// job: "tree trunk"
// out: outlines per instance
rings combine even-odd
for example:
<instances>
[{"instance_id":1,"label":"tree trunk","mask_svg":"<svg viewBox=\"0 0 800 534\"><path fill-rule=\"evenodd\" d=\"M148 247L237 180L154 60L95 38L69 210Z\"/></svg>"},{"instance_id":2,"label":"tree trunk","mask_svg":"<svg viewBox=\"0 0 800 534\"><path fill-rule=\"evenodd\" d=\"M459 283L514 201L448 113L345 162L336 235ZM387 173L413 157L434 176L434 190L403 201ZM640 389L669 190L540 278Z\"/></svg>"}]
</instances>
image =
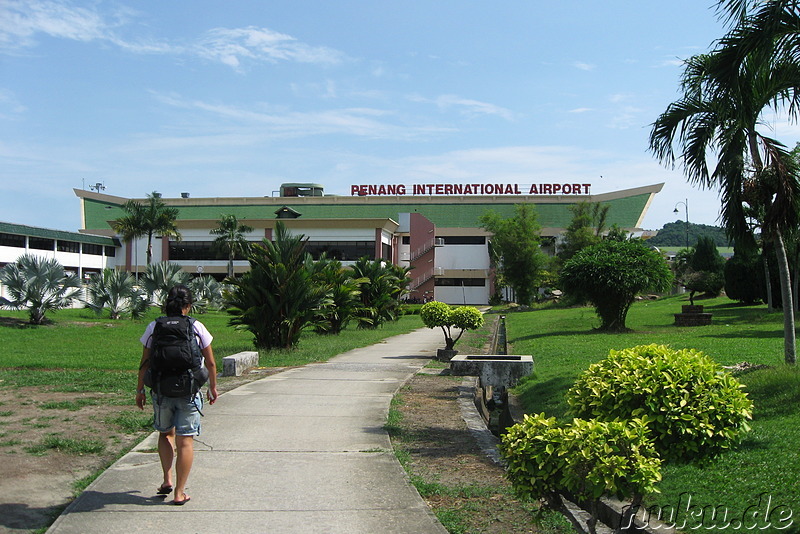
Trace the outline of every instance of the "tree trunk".
<instances>
[{"instance_id":1,"label":"tree trunk","mask_svg":"<svg viewBox=\"0 0 800 534\"><path fill-rule=\"evenodd\" d=\"M762 258L764 267L766 283L767 303L767 311L772 312L774 308L773 305L772 289L770 277L770 272L768 263L768 259L765 251L762 251Z\"/></svg>"},{"instance_id":2,"label":"tree trunk","mask_svg":"<svg viewBox=\"0 0 800 534\"><path fill-rule=\"evenodd\" d=\"M796 364L796 339L795 332L794 311L790 275L787 257L782 236L779 230L776 230L773 239L775 246L779 269L784 320L784 342L785 362L788 364Z\"/></svg>"}]
</instances>

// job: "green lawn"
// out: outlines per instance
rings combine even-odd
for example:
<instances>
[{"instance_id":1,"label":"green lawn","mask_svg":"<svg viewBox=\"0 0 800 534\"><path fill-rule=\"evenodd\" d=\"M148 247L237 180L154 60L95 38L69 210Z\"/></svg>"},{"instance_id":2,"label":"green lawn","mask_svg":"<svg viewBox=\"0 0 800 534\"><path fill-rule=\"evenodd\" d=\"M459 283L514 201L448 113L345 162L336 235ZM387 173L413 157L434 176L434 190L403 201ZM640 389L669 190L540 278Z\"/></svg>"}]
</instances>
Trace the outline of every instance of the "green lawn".
<instances>
[{"instance_id":1,"label":"green lawn","mask_svg":"<svg viewBox=\"0 0 800 534\"><path fill-rule=\"evenodd\" d=\"M27 325L27 313L0 310L0 387L19 385L57 385L62 390L95 391L121 391L134 389L142 348L139 339L148 323L160 314L154 309L142 320L113 320L98 317L89 310L74 310L70 309L48 314L48 324L40 326ZM407 315L376 330L357 330L353 325L337 336L319 336L310 331L304 333L296 350L260 351L260 365L266 367L301 365L312 362L324 361L342 352L374 343L391 336L423 327L418 316ZM228 325L229 315L218 312L211 312L197 316L208 328L214 337L213 346L219 370L223 357L237 352L254 350L251 333L237 330Z\"/></svg>"},{"instance_id":2,"label":"green lawn","mask_svg":"<svg viewBox=\"0 0 800 534\"><path fill-rule=\"evenodd\" d=\"M638 302L630 310L627 325L633 332L622 334L604 334L592 330L600 323L591 307L567 309L551 308L507 314L508 339L514 354L532 354L536 365L535 377L518 387L517 391L528 413L544 412L550 416L569 417L563 395L582 371L607 355L609 350L654 343L701 350L723 365L732 365L743 361L771 366L767 369L751 371L738 376L755 405L752 431L738 448L702 466L692 465L666 466L660 488L663 494L652 497L647 503L682 508L676 518L679 525L687 518L686 531L700 523L686 513L687 498L691 495L690 511L696 512L706 505L717 510L717 516L711 519L711 508L695 515L718 531L733 530L745 511L759 511L762 515L744 524L765 527L764 512L768 495L772 497L772 528L776 529L785 506L794 511L794 524L800 523L800 492L797 485L800 467L800 370L783 364L782 314L768 314L764 306L739 306L726 298L697 301L713 314L713 325L703 327L675 327L673 315L689 300L684 296L675 296L653 301ZM732 521L728 529L722 528L726 521ZM798 532L791 528L782 532ZM721 516L727 510L727 519Z\"/></svg>"}]
</instances>

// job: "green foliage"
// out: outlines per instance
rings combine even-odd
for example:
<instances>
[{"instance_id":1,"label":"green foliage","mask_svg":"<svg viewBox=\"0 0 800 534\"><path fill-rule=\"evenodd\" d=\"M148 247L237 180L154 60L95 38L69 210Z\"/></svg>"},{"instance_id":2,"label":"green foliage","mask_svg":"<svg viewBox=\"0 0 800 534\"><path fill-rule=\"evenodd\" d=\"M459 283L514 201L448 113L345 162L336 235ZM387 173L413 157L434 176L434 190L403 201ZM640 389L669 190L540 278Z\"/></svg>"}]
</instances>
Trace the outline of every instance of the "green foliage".
<instances>
[{"instance_id":1,"label":"green foliage","mask_svg":"<svg viewBox=\"0 0 800 534\"><path fill-rule=\"evenodd\" d=\"M565 263L561 273L561 286L569 296L578 300L587 300L593 304L601 322L600 330L611 331L626 331L626 314L639 293L651 291L656 292L668 290L672 281L672 273L661 255L639 241L622 241L606 240L598 244L581 250L571 259Z\"/></svg>"},{"instance_id":2,"label":"green foliage","mask_svg":"<svg viewBox=\"0 0 800 534\"><path fill-rule=\"evenodd\" d=\"M356 261L352 267L352 277L359 281L358 288L361 303L355 313L359 328L370 329L376 328L388 321L395 321L401 314L401 300L407 293L407 287L410 281L407 275L408 269L380 260L370 260L365 257Z\"/></svg>"},{"instance_id":3,"label":"green foliage","mask_svg":"<svg viewBox=\"0 0 800 534\"><path fill-rule=\"evenodd\" d=\"M47 312L62 309L70 306L73 300L78 297L82 285L76 275L66 275L63 267L56 259L38 257L26 254L17 259L15 263L8 264L0 270L0 280L11 298L0 297L0 307L19 310L28 310L30 324L43 324Z\"/></svg>"},{"instance_id":4,"label":"green foliage","mask_svg":"<svg viewBox=\"0 0 800 534\"><path fill-rule=\"evenodd\" d=\"M179 214L179 209L166 206L159 193L154 192L147 195L147 200L146 204L133 200L128 200L121 208L127 213L112 224L114 231L121 235L123 242L129 242L140 237L147 236L147 249L146 254L148 267L152 261L152 240L154 236L170 237L177 240L181 240L181 235L175 223Z\"/></svg>"},{"instance_id":5,"label":"green foliage","mask_svg":"<svg viewBox=\"0 0 800 534\"><path fill-rule=\"evenodd\" d=\"M724 228L715 226L701 224L689 223L689 229L688 240L686 233L687 226L685 221L677 221L664 224L663 228L659 230L656 236L648 239L648 244L659 246L685 247L691 243L695 243L699 237L704 236L711 238L717 247L726 247L731 246L730 240L726 234Z\"/></svg>"},{"instance_id":6,"label":"green foliage","mask_svg":"<svg viewBox=\"0 0 800 534\"><path fill-rule=\"evenodd\" d=\"M217 224L217 228L212 229L210 233L217 236L213 242L212 247L222 252L228 258L228 269L227 273L229 278L234 277L234 261L237 256L246 256L250 247L250 242L247 241L245 234L253 231L253 227L240 223L236 215L230 214L223 214Z\"/></svg>"},{"instance_id":7,"label":"green foliage","mask_svg":"<svg viewBox=\"0 0 800 534\"><path fill-rule=\"evenodd\" d=\"M128 314L133 318L139 318L146 312L149 304L147 296L136 284L135 278L128 272L107 268L100 273L91 274L88 285L88 298L85 302L88 307L100 316L107 308L113 321L119 319Z\"/></svg>"},{"instance_id":8,"label":"green foliage","mask_svg":"<svg viewBox=\"0 0 800 534\"><path fill-rule=\"evenodd\" d=\"M208 308L219 310L224 307L223 285L213 277L209 275L193 277L187 284L192 293L194 301L192 307L192 314L205 313Z\"/></svg>"},{"instance_id":9,"label":"green foliage","mask_svg":"<svg viewBox=\"0 0 800 534\"><path fill-rule=\"evenodd\" d=\"M526 204L515 206L515 214L512 218L504 219L494 211L489 211L479 218L481 227L492 233L491 244L492 254L497 263L496 268L501 280L513 289L518 303L529 306L532 302L541 277L541 272L547 260L540 248L540 228L537 222L537 215L533 206Z\"/></svg>"},{"instance_id":10,"label":"green foliage","mask_svg":"<svg viewBox=\"0 0 800 534\"><path fill-rule=\"evenodd\" d=\"M231 289L227 298L229 306L228 312L232 315L231 324L249 331L254 335L255 346L260 349L291 348L297 345L302 330L315 323L319 309L326 304L326 290L313 281L313 261L305 249L306 238L302 235L292 236L280 221L276 225L275 241L264 240L262 244L253 246L249 255L250 270L231 282Z\"/></svg>"},{"instance_id":11,"label":"green foliage","mask_svg":"<svg viewBox=\"0 0 800 534\"><path fill-rule=\"evenodd\" d=\"M320 308L317 329L318 333L338 335L358 313L361 306L360 295L360 288L362 283L367 283L367 279L359 279L353 278L353 271L343 267L340 261L323 256L314 265L314 281L326 290L327 297L326 304Z\"/></svg>"},{"instance_id":12,"label":"green foliage","mask_svg":"<svg viewBox=\"0 0 800 534\"><path fill-rule=\"evenodd\" d=\"M477 308L469 306L462 306L454 308L444 303L436 301L432 301L423 305L420 310L420 317L427 328L441 328L444 334L446 344L445 349L452 350L465 331L480 328L484 323L484 317ZM457 336L453 337L452 328L460 329Z\"/></svg>"},{"instance_id":13,"label":"green foliage","mask_svg":"<svg viewBox=\"0 0 800 534\"><path fill-rule=\"evenodd\" d=\"M163 261L155 264L149 264L146 269L146 272L141 276L140 281L150 297L154 301L161 307L165 304L164 300L170 289L177 285L188 285L191 276L186 272L182 270L181 266L175 263Z\"/></svg>"},{"instance_id":14,"label":"green foliage","mask_svg":"<svg viewBox=\"0 0 800 534\"><path fill-rule=\"evenodd\" d=\"M590 366L579 378L567 394L567 401L576 417L595 418L608 421L641 418L648 428L657 450L663 459L670 462L704 459L716 456L738 442L749 427L747 421L752 418L752 403L741 390L743 386L719 365L701 352L691 349L674 350L662 345L650 344L617 351L610 350L608 357Z\"/></svg>"},{"instance_id":15,"label":"green foliage","mask_svg":"<svg viewBox=\"0 0 800 534\"><path fill-rule=\"evenodd\" d=\"M601 235L605 229L605 224L610 206L582 201L569 208L574 215L564 234L564 242L559 246L558 256L563 262L571 258L580 250L598 243L602 240Z\"/></svg>"},{"instance_id":16,"label":"green foliage","mask_svg":"<svg viewBox=\"0 0 800 534\"><path fill-rule=\"evenodd\" d=\"M526 416L522 422L513 426L502 436L499 448L507 463L507 475L517 493L526 498L545 499L549 506L559 509L561 502L559 494L566 492L584 501L595 501L605 495L628 498L656 491L655 485L661 478L660 468L661 462L649 437L646 425L640 420L603 421L574 419L569 423L561 424L554 418L548 418L542 413Z\"/></svg>"},{"instance_id":17,"label":"green foliage","mask_svg":"<svg viewBox=\"0 0 800 534\"><path fill-rule=\"evenodd\" d=\"M724 286L724 272L725 260L720 256L712 239L702 235L695 246L687 254L684 261L678 263L677 270L681 273L679 279L686 289L690 291L690 303L694 304L694 293L702 293L708 297L718 296Z\"/></svg>"},{"instance_id":18,"label":"green foliage","mask_svg":"<svg viewBox=\"0 0 800 534\"><path fill-rule=\"evenodd\" d=\"M701 236L698 240L693 250L689 263L689 267L694 271L705 271L715 273L721 272L724 267L725 261L718 252L716 246L711 238L706 236Z\"/></svg>"},{"instance_id":19,"label":"green foliage","mask_svg":"<svg viewBox=\"0 0 800 534\"><path fill-rule=\"evenodd\" d=\"M724 269L724 286L725 294L731 299L748 304L754 304L762 300L763 288L763 264L759 256L754 254L747 254L737 250L732 258L726 262Z\"/></svg>"}]
</instances>

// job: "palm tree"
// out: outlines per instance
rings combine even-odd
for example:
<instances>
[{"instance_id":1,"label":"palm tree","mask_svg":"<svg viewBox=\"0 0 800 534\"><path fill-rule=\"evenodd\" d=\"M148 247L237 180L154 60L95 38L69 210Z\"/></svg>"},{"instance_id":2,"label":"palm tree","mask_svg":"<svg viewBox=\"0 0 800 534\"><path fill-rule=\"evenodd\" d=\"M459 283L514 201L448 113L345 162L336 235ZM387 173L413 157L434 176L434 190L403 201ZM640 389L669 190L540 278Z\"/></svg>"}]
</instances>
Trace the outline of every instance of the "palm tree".
<instances>
[{"instance_id":1,"label":"palm tree","mask_svg":"<svg viewBox=\"0 0 800 534\"><path fill-rule=\"evenodd\" d=\"M147 236L147 249L146 253L147 265L151 265L152 257L152 240L154 236L170 237L177 240L181 240L181 235L175 223L179 214L179 209L172 207L167 207L159 193L153 192L147 195L147 204L134 200L129 200L121 207L127 214L113 223L113 230L121 235L122 241L128 243L140 237Z\"/></svg>"},{"instance_id":2,"label":"palm tree","mask_svg":"<svg viewBox=\"0 0 800 534\"><path fill-rule=\"evenodd\" d=\"M797 225L800 196L800 185L793 160L783 145L777 141L761 134L758 130L763 112L778 106L781 99L792 97L800 72L797 65L786 62L764 62L761 56L748 56L732 69L725 48L708 54L695 56L687 60L682 82L683 98L669 105L653 124L650 136L650 149L660 161L674 165L676 158L673 145L677 143L683 148L679 156L688 180L704 187L718 187L721 193L722 207L721 217L730 235L739 242L754 241L747 224L745 204L765 211L761 234L774 245L778 257L784 316L785 359L788 364L796 361L796 349L790 278L783 234ZM790 105L789 114L796 116L797 108ZM710 155L715 168L709 169Z\"/></svg>"},{"instance_id":3,"label":"palm tree","mask_svg":"<svg viewBox=\"0 0 800 534\"><path fill-rule=\"evenodd\" d=\"M217 223L219 228L211 229L210 234L219 236L213 241L213 246L227 254L228 258L228 277L233 279L234 273L234 260L237 255L243 256L247 254L250 244L246 239L245 234L253 231L253 228L244 224L240 224L236 216L231 214L223 214L220 220Z\"/></svg>"},{"instance_id":4,"label":"palm tree","mask_svg":"<svg viewBox=\"0 0 800 534\"><path fill-rule=\"evenodd\" d=\"M177 285L188 285L191 276L186 272L182 270L181 266L175 263L164 261L149 265L142 277L142 283L150 299L162 306L165 304L164 300L171 288Z\"/></svg>"},{"instance_id":5,"label":"palm tree","mask_svg":"<svg viewBox=\"0 0 800 534\"><path fill-rule=\"evenodd\" d=\"M359 287L361 305L357 310L358 327L364 329L374 329L389 321L393 321L399 319L401 308L401 300L408 292L407 288L410 280L407 276L409 269L391 264L379 259L372 260L363 256L352 265L353 278L361 281Z\"/></svg>"},{"instance_id":6,"label":"palm tree","mask_svg":"<svg viewBox=\"0 0 800 534\"><path fill-rule=\"evenodd\" d=\"M94 274L90 277L88 288L89 297L85 304L99 315L107 308L112 320L120 319L123 315L129 313L132 318L139 318L146 312L149 303L143 290L137 287L135 278L128 272L107 268L100 273Z\"/></svg>"},{"instance_id":7,"label":"palm tree","mask_svg":"<svg viewBox=\"0 0 800 534\"><path fill-rule=\"evenodd\" d=\"M39 325L44 322L46 312L56 310L70 306L81 290L81 282L77 276L65 274L64 268L57 260L25 254L17 259L15 263L7 264L0 272L0 280L5 286L12 300L0 296L0 306L13 309L27 309L29 313L29 323Z\"/></svg>"},{"instance_id":8,"label":"palm tree","mask_svg":"<svg viewBox=\"0 0 800 534\"><path fill-rule=\"evenodd\" d=\"M228 313L232 315L231 324L250 331L254 336L256 348L271 349L275 348L288 349L296 345L303 330L317 323L320 309L328 305L327 288L314 282L313 261L305 249L307 239L302 235L292 235L280 221L276 224L274 242L266 240L252 247L249 255L250 269L240 277L231 280L231 290L228 294Z\"/></svg>"}]
</instances>

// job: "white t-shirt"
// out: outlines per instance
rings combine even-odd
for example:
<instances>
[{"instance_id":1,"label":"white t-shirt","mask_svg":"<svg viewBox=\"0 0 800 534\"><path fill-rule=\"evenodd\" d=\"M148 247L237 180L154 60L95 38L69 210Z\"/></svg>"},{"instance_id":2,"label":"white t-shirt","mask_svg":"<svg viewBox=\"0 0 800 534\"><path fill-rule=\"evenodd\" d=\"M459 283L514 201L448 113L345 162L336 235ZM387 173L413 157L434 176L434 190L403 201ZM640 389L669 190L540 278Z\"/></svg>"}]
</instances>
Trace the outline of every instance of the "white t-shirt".
<instances>
[{"instance_id":1,"label":"white t-shirt","mask_svg":"<svg viewBox=\"0 0 800 534\"><path fill-rule=\"evenodd\" d=\"M201 349L208 347L212 343L213 337L204 325L199 320L194 320L193 325L198 344ZM156 322L152 321L147 327L144 333L140 339L140 341L145 347L150 348L152 341L152 336Z\"/></svg>"}]
</instances>

